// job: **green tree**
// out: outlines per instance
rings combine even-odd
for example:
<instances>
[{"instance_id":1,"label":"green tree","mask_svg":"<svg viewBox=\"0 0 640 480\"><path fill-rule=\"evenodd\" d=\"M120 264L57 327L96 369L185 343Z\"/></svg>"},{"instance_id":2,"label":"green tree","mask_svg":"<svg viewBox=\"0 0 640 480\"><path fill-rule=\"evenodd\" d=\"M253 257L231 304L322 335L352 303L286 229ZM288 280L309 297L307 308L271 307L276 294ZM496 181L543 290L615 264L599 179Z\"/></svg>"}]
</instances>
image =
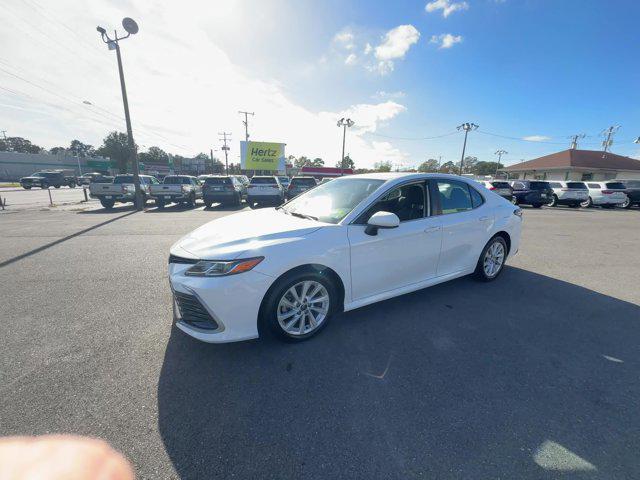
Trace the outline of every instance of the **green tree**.
<instances>
[{"instance_id":1,"label":"green tree","mask_svg":"<svg viewBox=\"0 0 640 480\"><path fill-rule=\"evenodd\" d=\"M439 164L438 160L433 159L429 159L419 165L418 170L418 172L437 172L439 168Z\"/></svg>"},{"instance_id":2,"label":"green tree","mask_svg":"<svg viewBox=\"0 0 640 480\"><path fill-rule=\"evenodd\" d=\"M169 155L165 151L160 148L156 146L152 146L145 152L139 153L139 161L146 163L166 165L169 163Z\"/></svg>"},{"instance_id":3,"label":"green tree","mask_svg":"<svg viewBox=\"0 0 640 480\"><path fill-rule=\"evenodd\" d=\"M30 154L40 153L43 149L36 145L31 143L31 141L21 137L8 137L5 139L0 139L0 151L6 151L20 153L32 153Z\"/></svg>"},{"instance_id":4,"label":"green tree","mask_svg":"<svg viewBox=\"0 0 640 480\"><path fill-rule=\"evenodd\" d=\"M66 148L62 147L54 147L49 150L49 154L56 155L66 152Z\"/></svg>"},{"instance_id":5,"label":"green tree","mask_svg":"<svg viewBox=\"0 0 640 480\"><path fill-rule=\"evenodd\" d=\"M311 160L307 157L306 156L302 156L295 159L294 158L293 164L295 168L299 169L305 166L310 166L310 164Z\"/></svg>"},{"instance_id":6,"label":"green tree","mask_svg":"<svg viewBox=\"0 0 640 480\"><path fill-rule=\"evenodd\" d=\"M324 165L324 161L320 158L316 158L312 160L310 166L315 167L323 167Z\"/></svg>"},{"instance_id":7,"label":"green tree","mask_svg":"<svg viewBox=\"0 0 640 480\"><path fill-rule=\"evenodd\" d=\"M454 162L450 161L449 161L447 162L446 162L440 166L439 171L441 173L457 173L458 169Z\"/></svg>"},{"instance_id":8,"label":"green tree","mask_svg":"<svg viewBox=\"0 0 640 480\"><path fill-rule=\"evenodd\" d=\"M374 169L379 172L390 172L392 168L392 163L389 161L382 161L380 162L376 162L374 165Z\"/></svg>"},{"instance_id":9,"label":"green tree","mask_svg":"<svg viewBox=\"0 0 640 480\"><path fill-rule=\"evenodd\" d=\"M477 175L495 175L497 169L505 167L501 163L495 162L490 162L480 161L476 163L475 168L473 173Z\"/></svg>"},{"instance_id":10,"label":"green tree","mask_svg":"<svg viewBox=\"0 0 640 480\"><path fill-rule=\"evenodd\" d=\"M95 156L95 150L93 146L88 144L84 144L84 143L78 140L72 140L68 149L68 150L72 155L77 156L82 158Z\"/></svg>"},{"instance_id":11,"label":"green tree","mask_svg":"<svg viewBox=\"0 0 640 480\"><path fill-rule=\"evenodd\" d=\"M119 173L127 173L127 168L130 162L131 153L128 144L128 138L126 133L115 131L111 131L103 140L103 144L96 152L97 154L110 159L116 161L118 167Z\"/></svg>"},{"instance_id":12,"label":"green tree","mask_svg":"<svg viewBox=\"0 0 640 480\"><path fill-rule=\"evenodd\" d=\"M339 160L336 164L336 168L342 168L355 170L355 164L353 160L351 159L349 155L346 155L344 159L344 167L340 161Z\"/></svg>"},{"instance_id":13,"label":"green tree","mask_svg":"<svg viewBox=\"0 0 640 480\"><path fill-rule=\"evenodd\" d=\"M463 167L463 173L474 173L475 171L476 165L478 161L477 157L471 156L467 156L464 158Z\"/></svg>"}]
</instances>

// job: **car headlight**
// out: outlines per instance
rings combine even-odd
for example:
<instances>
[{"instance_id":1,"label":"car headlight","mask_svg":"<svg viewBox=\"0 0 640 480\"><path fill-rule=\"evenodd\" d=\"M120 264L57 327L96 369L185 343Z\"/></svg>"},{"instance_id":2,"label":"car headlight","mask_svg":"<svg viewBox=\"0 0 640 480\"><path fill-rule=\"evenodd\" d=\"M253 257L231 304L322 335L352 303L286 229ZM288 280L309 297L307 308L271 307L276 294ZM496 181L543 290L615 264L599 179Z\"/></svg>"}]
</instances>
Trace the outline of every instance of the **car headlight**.
<instances>
[{"instance_id":1,"label":"car headlight","mask_svg":"<svg viewBox=\"0 0 640 480\"><path fill-rule=\"evenodd\" d=\"M265 258L263 257L255 257L253 258L229 261L202 260L186 270L184 274L188 276L199 276L203 277L222 276L237 274L252 270L257 265Z\"/></svg>"}]
</instances>

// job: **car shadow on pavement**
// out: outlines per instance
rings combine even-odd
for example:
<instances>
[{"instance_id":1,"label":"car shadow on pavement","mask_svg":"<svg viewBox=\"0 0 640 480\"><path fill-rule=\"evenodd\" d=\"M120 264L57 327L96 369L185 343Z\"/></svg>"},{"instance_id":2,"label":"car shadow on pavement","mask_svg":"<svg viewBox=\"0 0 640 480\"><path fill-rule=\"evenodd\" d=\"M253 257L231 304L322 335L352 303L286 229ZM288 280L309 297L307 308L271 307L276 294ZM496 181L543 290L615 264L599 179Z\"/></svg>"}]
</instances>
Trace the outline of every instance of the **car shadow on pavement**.
<instances>
[{"instance_id":1,"label":"car shadow on pavement","mask_svg":"<svg viewBox=\"0 0 640 480\"><path fill-rule=\"evenodd\" d=\"M282 343L267 337L256 341L222 345L201 344L173 328L166 350L158 387L159 428L166 450L180 478L475 478L551 479L556 478L640 478L640 418L637 407L640 396L640 306L519 268L507 268L499 280L485 285L465 278L342 314L316 338L299 344Z\"/></svg>"},{"instance_id":2,"label":"car shadow on pavement","mask_svg":"<svg viewBox=\"0 0 640 480\"><path fill-rule=\"evenodd\" d=\"M134 204L122 204L122 205L111 207L113 208L103 208L105 207L89 210L81 210L76 213L83 215L102 214L111 214L125 212L136 212ZM148 206L144 208L149 208Z\"/></svg>"}]
</instances>

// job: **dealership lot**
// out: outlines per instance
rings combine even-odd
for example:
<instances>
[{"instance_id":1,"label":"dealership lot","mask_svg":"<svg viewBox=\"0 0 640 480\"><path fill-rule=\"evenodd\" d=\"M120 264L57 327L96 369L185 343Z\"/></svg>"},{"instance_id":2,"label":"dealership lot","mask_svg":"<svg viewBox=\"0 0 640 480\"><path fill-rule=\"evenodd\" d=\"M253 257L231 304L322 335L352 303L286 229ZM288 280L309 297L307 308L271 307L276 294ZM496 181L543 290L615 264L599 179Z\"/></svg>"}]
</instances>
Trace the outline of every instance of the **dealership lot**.
<instances>
[{"instance_id":1,"label":"dealership lot","mask_svg":"<svg viewBox=\"0 0 640 480\"><path fill-rule=\"evenodd\" d=\"M150 209L142 214L122 207L109 212L93 207L85 211L24 211L0 213L0 262L3 347L0 351L0 434L80 433L106 439L130 458L142 478L555 478L562 472L575 474L575 478L638 478L640 471L636 458L640 443L637 407L640 396L640 211L556 208L526 209L521 251L497 281L486 285L465 278L344 314L314 340L294 345L267 339L228 345L203 345L172 328L171 301L166 272L168 248L180 236L207 221L241 209Z\"/></svg>"}]
</instances>

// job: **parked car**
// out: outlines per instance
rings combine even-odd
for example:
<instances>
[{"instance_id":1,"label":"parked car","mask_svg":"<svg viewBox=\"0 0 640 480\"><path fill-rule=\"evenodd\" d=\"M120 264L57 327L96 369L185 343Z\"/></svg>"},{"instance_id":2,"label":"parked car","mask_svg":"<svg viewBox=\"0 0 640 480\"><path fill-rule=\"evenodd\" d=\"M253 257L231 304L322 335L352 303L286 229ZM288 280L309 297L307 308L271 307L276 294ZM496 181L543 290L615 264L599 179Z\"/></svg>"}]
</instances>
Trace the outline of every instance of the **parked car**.
<instances>
[{"instance_id":1,"label":"parked car","mask_svg":"<svg viewBox=\"0 0 640 480\"><path fill-rule=\"evenodd\" d=\"M588 188L584 182L574 181L550 181L549 184L553 190L553 194L548 206L555 207L559 205L567 205L573 208L577 208L588 199L589 195Z\"/></svg>"},{"instance_id":2,"label":"parked car","mask_svg":"<svg viewBox=\"0 0 640 480\"><path fill-rule=\"evenodd\" d=\"M237 176L209 176L204 180L203 189L203 199L206 207L210 208L213 203L240 205L243 199L247 198L247 188Z\"/></svg>"},{"instance_id":3,"label":"parked car","mask_svg":"<svg viewBox=\"0 0 640 480\"><path fill-rule=\"evenodd\" d=\"M94 182L98 182L107 183L103 180L106 176L99 172L88 172L90 173L85 173L81 175L76 178L76 183L78 186L87 185Z\"/></svg>"},{"instance_id":4,"label":"parked car","mask_svg":"<svg viewBox=\"0 0 640 480\"><path fill-rule=\"evenodd\" d=\"M149 193L151 198L153 198L158 208L162 208L169 203L174 203L185 204L190 207L195 207L197 199L202 199L202 187L200 182L195 176L181 175L167 175L161 184L154 184L150 185Z\"/></svg>"},{"instance_id":5,"label":"parked car","mask_svg":"<svg viewBox=\"0 0 640 480\"><path fill-rule=\"evenodd\" d=\"M106 183L91 183L89 189L90 197L98 199L104 208L112 209L115 203L135 203L135 189L132 174L122 174L115 176L112 182ZM143 205L147 202L150 196L150 186L159 184L158 180L154 177L147 175L140 175L141 188Z\"/></svg>"},{"instance_id":6,"label":"parked car","mask_svg":"<svg viewBox=\"0 0 640 480\"><path fill-rule=\"evenodd\" d=\"M519 205L523 204L530 205L535 208L539 208L543 205L548 204L552 197L553 191L547 181L533 180L516 180L510 182L513 192L513 196L512 203Z\"/></svg>"},{"instance_id":7,"label":"parked car","mask_svg":"<svg viewBox=\"0 0 640 480\"><path fill-rule=\"evenodd\" d=\"M293 177L286 191L286 198L291 199L308 190L318 185L314 177L302 176Z\"/></svg>"},{"instance_id":8,"label":"parked car","mask_svg":"<svg viewBox=\"0 0 640 480\"><path fill-rule=\"evenodd\" d=\"M625 185L625 193L628 199L619 206L625 208L630 208L634 205L640 206L640 180L618 180Z\"/></svg>"},{"instance_id":9,"label":"parked car","mask_svg":"<svg viewBox=\"0 0 640 480\"><path fill-rule=\"evenodd\" d=\"M612 181L592 182L585 182L588 189L588 197L581 205L584 207L600 206L603 208L613 208L617 205L623 205L627 198L625 191L626 189L624 184L618 181Z\"/></svg>"},{"instance_id":10,"label":"parked car","mask_svg":"<svg viewBox=\"0 0 640 480\"><path fill-rule=\"evenodd\" d=\"M247 188L247 202L251 208L255 208L256 204L272 204L279 205L284 202L285 195L284 190L277 176L255 176L251 178L249 186Z\"/></svg>"},{"instance_id":11,"label":"parked car","mask_svg":"<svg viewBox=\"0 0 640 480\"><path fill-rule=\"evenodd\" d=\"M285 191L287 190L290 184L290 178L287 176L278 176L278 178Z\"/></svg>"},{"instance_id":12,"label":"parked car","mask_svg":"<svg viewBox=\"0 0 640 480\"><path fill-rule=\"evenodd\" d=\"M308 339L325 327L333 315L470 274L483 281L494 281L502 271L506 260L519 251L522 210L490 191L481 188L471 180L452 175L411 173L401 174L378 173L341 177L306 192L279 208L242 212L211 221L181 239L170 248L169 275L177 328L202 341L216 343L246 340L259 337L259 325L285 339L296 341Z\"/></svg>"},{"instance_id":13,"label":"parked car","mask_svg":"<svg viewBox=\"0 0 640 480\"><path fill-rule=\"evenodd\" d=\"M36 186L45 189L52 187L59 188L62 186L67 186L74 189L76 185L76 179L72 176L65 176L63 172L57 171L41 171L20 179L20 183L23 188L28 190Z\"/></svg>"},{"instance_id":14,"label":"parked car","mask_svg":"<svg viewBox=\"0 0 640 480\"><path fill-rule=\"evenodd\" d=\"M511 186L507 181L493 180L486 181L482 180L477 181L486 188L501 196L511 202L513 198L513 190Z\"/></svg>"}]
</instances>

